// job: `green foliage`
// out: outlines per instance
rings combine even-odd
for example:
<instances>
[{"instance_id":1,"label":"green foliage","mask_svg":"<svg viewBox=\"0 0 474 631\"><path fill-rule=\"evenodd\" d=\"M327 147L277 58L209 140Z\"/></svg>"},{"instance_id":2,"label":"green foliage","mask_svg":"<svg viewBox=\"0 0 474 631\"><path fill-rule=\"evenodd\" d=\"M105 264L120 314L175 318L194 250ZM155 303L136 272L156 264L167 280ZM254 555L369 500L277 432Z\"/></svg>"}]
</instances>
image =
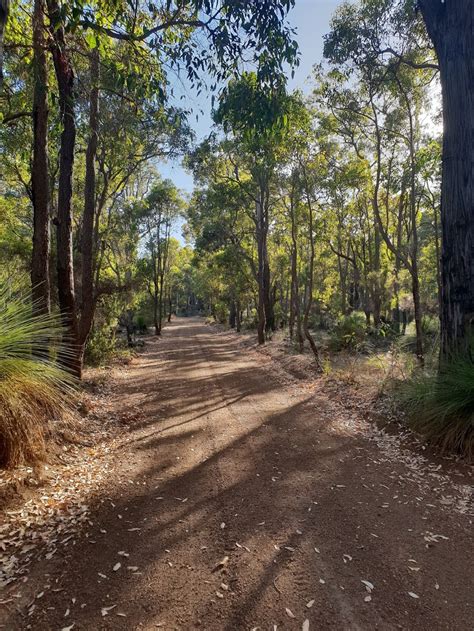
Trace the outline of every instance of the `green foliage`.
<instances>
[{"instance_id":1,"label":"green foliage","mask_svg":"<svg viewBox=\"0 0 474 631\"><path fill-rule=\"evenodd\" d=\"M103 327L99 328L95 328L91 333L86 344L85 355L85 361L88 365L95 366L101 366L105 365L111 361L117 353L117 341L115 336L111 331L109 327Z\"/></svg>"},{"instance_id":2,"label":"green foliage","mask_svg":"<svg viewBox=\"0 0 474 631\"><path fill-rule=\"evenodd\" d=\"M70 404L73 397L74 379L58 365L58 359L68 354L67 350L58 343L62 331L57 317L48 315L33 315L29 296L12 294L8 286L0 285L0 465L9 467L24 463L33 463L45 457L45 441L47 433L55 431L55 425L71 416Z\"/></svg>"},{"instance_id":3,"label":"green foliage","mask_svg":"<svg viewBox=\"0 0 474 631\"><path fill-rule=\"evenodd\" d=\"M405 410L408 421L411 427L445 451L453 451L464 454L471 460L474 456L474 364L471 358L459 357L445 365L439 374L434 372L417 374L400 387L398 395Z\"/></svg>"},{"instance_id":4,"label":"green foliage","mask_svg":"<svg viewBox=\"0 0 474 631\"><path fill-rule=\"evenodd\" d=\"M349 350L358 352L367 350L367 326L364 315L359 312L355 312L349 315L340 317L333 329L330 336L330 348L334 351Z\"/></svg>"}]
</instances>

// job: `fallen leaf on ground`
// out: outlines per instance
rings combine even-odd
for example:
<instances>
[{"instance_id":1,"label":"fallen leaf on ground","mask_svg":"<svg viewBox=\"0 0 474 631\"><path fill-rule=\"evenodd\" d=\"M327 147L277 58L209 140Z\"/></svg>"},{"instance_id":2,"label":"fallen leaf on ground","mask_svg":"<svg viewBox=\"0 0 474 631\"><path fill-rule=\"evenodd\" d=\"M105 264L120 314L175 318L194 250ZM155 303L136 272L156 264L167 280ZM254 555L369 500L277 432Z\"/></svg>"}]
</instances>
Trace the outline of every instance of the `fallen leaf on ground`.
<instances>
[{"instance_id":1,"label":"fallen leaf on ground","mask_svg":"<svg viewBox=\"0 0 474 631\"><path fill-rule=\"evenodd\" d=\"M215 572L225 567L229 560L229 558L228 556L224 556L222 560L216 564L212 571L213 572Z\"/></svg>"}]
</instances>

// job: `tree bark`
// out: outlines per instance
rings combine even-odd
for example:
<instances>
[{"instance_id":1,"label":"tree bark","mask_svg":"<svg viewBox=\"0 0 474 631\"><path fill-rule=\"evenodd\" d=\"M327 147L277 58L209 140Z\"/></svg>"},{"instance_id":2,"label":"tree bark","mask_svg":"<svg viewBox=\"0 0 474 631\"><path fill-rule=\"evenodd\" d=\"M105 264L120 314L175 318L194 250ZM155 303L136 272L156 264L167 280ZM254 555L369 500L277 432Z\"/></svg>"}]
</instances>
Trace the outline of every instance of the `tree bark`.
<instances>
[{"instance_id":1,"label":"tree bark","mask_svg":"<svg viewBox=\"0 0 474 631\"><path fill-rule=\"evenodd\" d=\"M292 289L291 294L293 303L292 307L292 311L294 322L296 325L296 334L299 352L302 353L304 349L304 341L302 328L299 291L298 282L298 261L297 238L297 233L295 213L294 202L291 198L290 203L291 233L292 244L291 257L291 277Z\"/></svg>"},{"instance_id":2,"label":"tree bark","mask_svg":"<svg viewBox=\"0 0 474 631\"><path fill-rule=\"evenodd\" d=\"M264 202L261 200L256 203L256 228L258 263L258 271L257 275L258 287L258 320L257 335L259 344L265 344L265 339L266 320L265 311L265 266L267 254L266 239L266 228L264 214Z\"/></svg>"},{"instance_id":3,"label":"tree bark","mask_svg":"<svg viewBox=\"0 0 474 631\"><path fill-rule=\"evenodd\" d=\"M441 212L442 241L441 250L441 365L458 353L472 352L472 337L474 333L474 3L470 0L452 0L443 3L430 0L419 0L419 5L438 57L442 95L444 129L442 163Z\"/></svg>"},{"instance_id":4,"label":"tree bark","mask_svg":"<svg viewBox=\"0 0 474 631\"><path fill-rule=\"evenodd\" d=\"M229 325L231 329L236 328L236 304L234 299L232 298L230 302L229 319Z\"/></svg>"},{"instance_id":5,"label":"tree bark","mask_svg":"<svg viewBox=\"0 0 474 631\"><path fill-rule=\"evenodd\" d=\"M237 299L235 305L236 303L236 332L240 333L241 329L241 308L240 301L241 300Z\"/></svg>"},{"instance_id":6,"label":"tree bark","mask_svg":"<svg viewBox=\"0 0 474 631\"><path fill-rule=\"evenodd\" d=\"M66 367L79 379L82 374L82 349L79 340L78 322L74 281L72 219L72 180L76 132L75 117L74 72L65 40L65 32L62 23L61 10L56 0L47 0L50 22L51 48L58 87L62 130L60 143L57 215L55 221L57 228L57 269L58 299L62 318L70 350L64 362Z\"/></svg>"},{"instance_id":7,"label":"tree bark","mask_svg":"<svg viewBox=\"0 0 474 631\"><path fill-rule=\"evenodd\" d=\"M306 188L306 199L308 211L308 229L310 252L308 266L308 292L303 321L303 330L312 350L318 370L322 371L322 367L318 349L313 337L309 329L309 317L311 312L313 296L314 274L314 260L315 256L314 237L314 229L313 208L310 196L307 178L305 170L303 168L304 177Z\"/></svg>"},{"instance_id":8,"label":"tree bark","mask_svg":"<svg viewBox=\"0 0 474 631\"><path fill-rule=\"evenodd\" d=\"M98 145L99 109L99 51L95 48L90 55L89 63L91 84L89 106L89 137L86 152L86 165L84 199L84 212L82 225L81 246L81 310L79 338L79 342L83 348L87 341L91 329L95 311L96 299L94 288L94 260L95 256L94 230L96 203L96 174L95 163Z\"/></svg>"},{"instance_id":9,"label":"tree bark","mask_svg":"<svg viewBox=\"0 0 474 631\"><path fill-rule=\"evenodd\" d=\"M172 290L171 286L169 286L168 291L168 314L167 319L168 323L170 323L172 318Z\"/></svg>"},{"instance_id":10,"label":"tree bark","mask_svg":"<svg viewBox=\"0 0 474 631\"><path fill-rule=\"evenodd\" d=\"M34 74L33 109L33 154L31 178L32 182L33 228L33 242L31 266L31 276L33 307L34 313L50 313L50 281L49 268L50 246L49 201L50 203L48 168L48 74L44 17L44 0L35 0L33 16L33 46L34 56L33 60Z\"/></svg>"},{"instance_id":11,"label":"tree bark","mask_svg":"<svg viewBox=\"0 0 474 631\"><path fill-rule=\"evenodd\" d=\"M10 0L0 0L0 90L3 85L3 63L4 41L4 35L9 13L10 4Z\"/></svg>"}]
</instances>

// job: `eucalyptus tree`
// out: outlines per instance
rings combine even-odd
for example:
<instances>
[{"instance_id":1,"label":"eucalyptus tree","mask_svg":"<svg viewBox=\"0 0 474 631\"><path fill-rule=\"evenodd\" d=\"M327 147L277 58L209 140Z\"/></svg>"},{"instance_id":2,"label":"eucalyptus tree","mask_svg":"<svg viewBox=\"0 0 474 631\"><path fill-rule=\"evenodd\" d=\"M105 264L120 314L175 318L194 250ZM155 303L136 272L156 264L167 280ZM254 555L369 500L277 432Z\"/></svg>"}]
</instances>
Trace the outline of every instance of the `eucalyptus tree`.
<instances>
[{"instance_id":1,"label":"eucalyptus tree","mask_svg":"<svg viewBox=\"0 0 474 631\"><path fill-rule=\"evenodd\" d=\"M130 3L122 1L112 3L52 0L36 0L22 4L20 13L27 15L30 10L34 16L37 80L35 102L35 137L34 183L35 233L32 281L45 289L44 301L47 305L47 283L40 281L49 277L45 253L49 246L47 212L51 169L47 183L44 176L47 165L45 160L47 104L58 103L60 126L58 183L54 191L57 256L58 299L70 340L76 352L71 355L71 370L80 375L82 347L88 333L92 313L86 308L82 322L78 313L77 280L83 281L79 301L84 305L91 305L94 247L92 238L96 233L93 211L100 149L100 107L104 88L100 76L105 68L115 67L116 83L107 89L126 98L145 89L148 98L163 106L172 92L168 71L185 70L191 84L199 90L204 86L203 77L211 78L213 91L226 78L237 73L250 59L258 70L259 81L266 84L275 73L281 73L284 62L297 63L297 50L292 31L285 21L285 15L293 4L293 0L263 1L257 5L249 0L237 3L232 0L187 0ZM74 270L74 218L73 214L74 164L78 159L76 143L80 133L81 111L79 74L84 78L83 59L89 59L89 77L85 82L90 84L86 161L85 204L80 216L82 249L79 276ZM6 33L6 48L18 48L16 41L7 38L20 37L17 5L14 14L8 12L9 2L1 2L1 44ZM52 83L48 75L46 52L51 54L56 81ZM10 120L16 120L32 109L27 106L26 112L16 111L9 113Z\"/></svg>"},{"instance_id":2,"label":"eucalyptus tree","mask_svg":"<svg viewBox=\"0 0 474 631\"><path fill-rule=\"evenodd\" d=\"M359 5L344 5L333 20L333 28L325 43L325 55L333 64L344 68L347 80L354 79L359 82L361 89L357 105L347 86L343 86L345 103L339 99L338 109L344 111L345 123L350 118L370 128L369 133L373 140L367 157L374 156L373 192L372 201L374 215L381 238L395 258L396 269L401 259L411 275L417 340L417 356L423 362L422 319L418 264L419 253L418 232L419 215L418 210L417 161L416 156L421 135L420 124L420 112L426 104L427 86L433 78L433 69L430 64L416 63L420 52L415 46L414 27L410 29L412 35L408 42L411 48L398 55L393 47L400 42L397 34L403 20L399 4L395 7L384 0L375 3L363 2ZM390 205L393 171L392 166L403 155L406 162L405 174L399 178L399 209L406 209L409 225L408 235L409 247L406 251L390 237L389 225L384 225L382 207ZM404 59L416 67L409 71ZM397 144L396 155L388 149ZM358 28L361 22L365 24L365 29ZM353 145L355 137L351 130Z\"/></svg>"},{"instance_id":3,"label":"eucalyptus tree","mask_svg":"<svg viewBox=\"0 0 474 631\"><path fill-rule=\"evenodd\" d=\"M170 263L170 246L171 230L184 206L183 201L178 190L169 179L155 182L145 199L143 205L139 204L137 209L139 221L147 255L144 261L144 269L149 291L153 304L153 321L156 335L161 335L164 312L165 290L165 281L169 275Z\"/></svg>"},{"instance_id":4,"label":"eucalyptus tree","mask_svg":"<svg viewBox=\"0 0 474 631\"><path fill-rule=\"evenodd\" d=\"M334 20L332 34L327 39L326 48L337 63L356 58L374 59L382 57L417 71L439 72L442 97L443 133L441 209L441 359L470 349L473 331L474 293L474 186L474 146L472 140L474 132L474 96L473 77L474 39L472 35L474 26L474 4L469 0L399 0L395 1L381 0L374 2L365 0L358 5L345 4ZM430 39L435 52L430 47Z\"/></svg>"}]
</instances>

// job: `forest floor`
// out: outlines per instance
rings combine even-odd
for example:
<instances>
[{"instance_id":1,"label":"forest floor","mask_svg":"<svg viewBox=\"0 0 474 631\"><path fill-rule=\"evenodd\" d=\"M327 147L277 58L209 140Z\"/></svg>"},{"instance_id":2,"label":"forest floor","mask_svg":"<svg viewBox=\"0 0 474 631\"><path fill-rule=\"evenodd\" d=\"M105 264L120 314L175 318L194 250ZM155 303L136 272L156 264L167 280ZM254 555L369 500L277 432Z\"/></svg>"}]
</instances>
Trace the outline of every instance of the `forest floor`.
<instances>
[{"instance_id":1,"label":"forest floor","mask_svg":"<svg viewBox=\"0 0 474 631\"><path fill-rule=\"evenodd\" d=\"M396 434L384 432L346 401L342 389L332 389L310 374L297 379L284 370L284 361L244 344L234 333L216 331L197 318L175 320L160 339L149 338L143 353L113 378L107 398L107 415L126 420L106 448L89 454L90 476L88 491L74 488L74 472L63 479L63 486L74 491L36 526L29 520L20 527L4 527L4 550L37 526L38 532L26 549L19 549L0 599L0 627L10 630L99 630L204 629L208 630L385 629L471 629L474 617L472 520L469 470L452 460L434 458ZM53 501L54 495L47 486L39 493ZM28 569L22 569L22 557L29 558Z\"/></svg>"}]
</instances>

